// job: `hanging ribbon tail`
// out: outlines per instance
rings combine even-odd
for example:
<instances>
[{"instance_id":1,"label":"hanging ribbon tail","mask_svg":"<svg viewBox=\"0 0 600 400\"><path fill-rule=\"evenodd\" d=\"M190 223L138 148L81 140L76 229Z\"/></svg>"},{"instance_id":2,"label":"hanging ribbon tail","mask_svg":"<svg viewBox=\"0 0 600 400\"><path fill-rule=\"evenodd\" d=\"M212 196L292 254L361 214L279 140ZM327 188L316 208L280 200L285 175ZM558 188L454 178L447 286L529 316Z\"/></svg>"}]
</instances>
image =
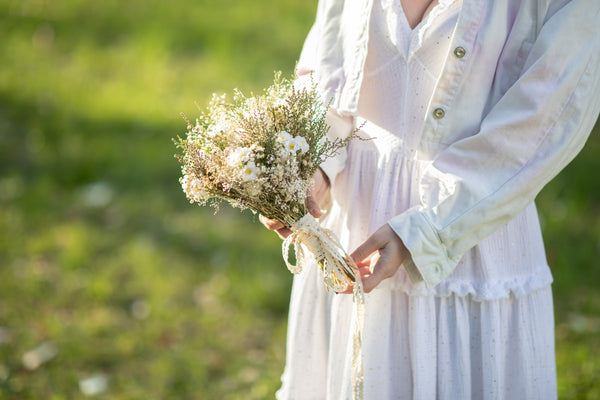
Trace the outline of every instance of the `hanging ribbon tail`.
<instances>
[{"instance_id":1,"label":"hanging ribbon tail","mask_svg":"<svg viewBox=\"0 0 600 400\"><path fill-rule=\"evenodd\" d=\"M301 272L306 261L306 251L310 252L319 266L323 275L323 279L327 289L331 289L338 293L343 292L352 285L353 288L353 318L352 331L353 335L352 376L353 400L363 400L364 376L362 358L362 343L365 308L365 297L361 279L357 266L344 250L337 237L331 230L321 227L318 221L311 214L306 214L291 227L292 233L282 242L282 254L287 267L292 273L296 274ZM289 254L290 246L294 246L296 265L289 262Z\"/></svg>"},{"instance_id":2,"label":"hanging ribbon tail","mask_svg":"<svg viewBox=\"0 0 600 400\"><path fill-rule=\"evenodd\" d=\"M362 400L364 396L364 377L362 357L362 344L365 310L365 297L361 279L357 268L356 270L356 275L358 278L355 283L353 289L353 301L354 305L353 310L353 343L352 366L352 375L351 375L353 391L353 395L352 400Z\"/></svg>"}]
</instances>

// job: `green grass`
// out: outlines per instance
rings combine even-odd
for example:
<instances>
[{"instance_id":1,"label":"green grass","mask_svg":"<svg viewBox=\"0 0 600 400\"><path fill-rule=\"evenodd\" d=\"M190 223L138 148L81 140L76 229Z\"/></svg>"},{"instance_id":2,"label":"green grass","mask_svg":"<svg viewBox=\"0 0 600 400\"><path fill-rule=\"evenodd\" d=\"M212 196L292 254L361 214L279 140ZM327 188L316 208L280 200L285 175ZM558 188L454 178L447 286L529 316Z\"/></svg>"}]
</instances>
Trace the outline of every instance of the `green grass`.
<instances>
[{"instance_id":1,"label":"green grass","mask_svg":"<svg viewBox=\"0 0 600 400\"><path fill-rule=\"evenodd\" d=\"M270 84L275 69L291 73L313 16L316 2L261 0L253 2L213 0L163 2L147 0L91 2L71 0L0 0L0 263L0 399L83 399L78 382L97 373L108 377L108 387L99 399L272 399L283 367L287 308L291 278L281 261L279 239L259 226L255 217L228 209L214 217L212 211L188 205L177 182L179 171L171 138L185 131L180 111L192 117L214 91L223 92L237 86L248 93ZM594 133L582 155L542 192L539 200L549 257L555 277L558 373L561 399L600 398L599 369L600 302L598 260L600 253L600 183L595 174L599 169L600 140ZM56 356L32 371L24 367L23 355L45 342L54 344Z\"/></svg>"}]
</instances>

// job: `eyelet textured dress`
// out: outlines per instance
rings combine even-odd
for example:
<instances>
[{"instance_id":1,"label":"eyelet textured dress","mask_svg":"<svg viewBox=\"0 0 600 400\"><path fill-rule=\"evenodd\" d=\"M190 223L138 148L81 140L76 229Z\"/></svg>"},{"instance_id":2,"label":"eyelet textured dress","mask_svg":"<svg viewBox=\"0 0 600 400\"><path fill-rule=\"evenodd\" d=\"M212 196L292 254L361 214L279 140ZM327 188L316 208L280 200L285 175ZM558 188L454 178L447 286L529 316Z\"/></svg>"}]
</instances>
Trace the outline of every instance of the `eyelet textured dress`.
<instances>
[{"instance_id":1,"label":"eyelet textured dress","mask_svg":"<svg viewBox=\"0 0 600 400\"><path fill-rule=\"evenodd\" d=\"M481 242L466 254L452 274L433 289L411 282L403 267L367 295L363 345L364 393L367 400L394 399L556 399L553 308L550 286L552 279L546 260L536 211L533 203L507 225ZM442 0L416 28L411 31L398 0L374 1L370 25L369 45L360 97L357 124L366 121L359 135L372 140L350 142L345 169L332 182L332 208L321 223L336 233L347 250L352 251L390 219L419 203L418 182L428 161L420 160L416 151L429 100L442 68L461 7L461 1ZM277 399L320 400L351 399L352 325L352 296L326 292L318 267L311 265L294 278L289 317L286 365Z\"/></svg>"}]
</instances>

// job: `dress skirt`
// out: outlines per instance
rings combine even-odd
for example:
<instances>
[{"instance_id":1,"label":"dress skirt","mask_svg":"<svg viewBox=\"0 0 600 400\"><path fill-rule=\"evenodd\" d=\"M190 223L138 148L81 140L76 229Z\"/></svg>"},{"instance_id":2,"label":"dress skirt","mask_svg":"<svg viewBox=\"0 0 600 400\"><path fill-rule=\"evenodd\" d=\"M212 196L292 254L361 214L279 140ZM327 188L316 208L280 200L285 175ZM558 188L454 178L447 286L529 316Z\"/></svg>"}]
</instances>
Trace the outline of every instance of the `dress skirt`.
<instances>
[{"instance_id":1,"label":"dress skirt","mask_svg":"<svg viewBox=\"0 0 600 400\"><path fill-rule=\"evenodd\" d=\"M364 396L365 400L400 399L424 400L439 399L553 399L557 398L554 343L554 327L550 272L545 262L535 207L531 205L505 227L468 252L453 274L432 290L411 283L402 267L366 296L365 322L363 342ZM289 313L286 364L277 398L281 400L343 400L352 398L351 370L352 354L352 296L326 291L319 268L312 263L294 278ZM349 146L346 167L332 184L332 208L321 223L336 233L350 253L372 233L392 217L418 203L418 180L426 162L418 160L394 137L379 133L378 140L354 141Z\"/></svg>"}]
</instances>

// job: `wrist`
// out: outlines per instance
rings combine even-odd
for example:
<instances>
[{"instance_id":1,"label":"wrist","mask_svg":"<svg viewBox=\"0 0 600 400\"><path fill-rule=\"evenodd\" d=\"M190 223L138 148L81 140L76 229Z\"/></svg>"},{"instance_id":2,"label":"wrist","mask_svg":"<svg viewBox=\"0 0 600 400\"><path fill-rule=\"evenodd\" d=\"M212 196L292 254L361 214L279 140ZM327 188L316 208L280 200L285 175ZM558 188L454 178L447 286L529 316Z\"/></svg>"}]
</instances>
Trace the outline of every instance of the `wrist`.
<instances>
[{"instance_id":1,"label":"wrist","mask_svg":"<svg viewBox=\"0 0 600 400\"><path fill-rule=\"evenodd\" d=\"M327 189L329 189L331 185L330 180L328 176L325 172L321 167L318 167L317 172L321 175L323 182Z\"/></svg>"}]
</instances>

